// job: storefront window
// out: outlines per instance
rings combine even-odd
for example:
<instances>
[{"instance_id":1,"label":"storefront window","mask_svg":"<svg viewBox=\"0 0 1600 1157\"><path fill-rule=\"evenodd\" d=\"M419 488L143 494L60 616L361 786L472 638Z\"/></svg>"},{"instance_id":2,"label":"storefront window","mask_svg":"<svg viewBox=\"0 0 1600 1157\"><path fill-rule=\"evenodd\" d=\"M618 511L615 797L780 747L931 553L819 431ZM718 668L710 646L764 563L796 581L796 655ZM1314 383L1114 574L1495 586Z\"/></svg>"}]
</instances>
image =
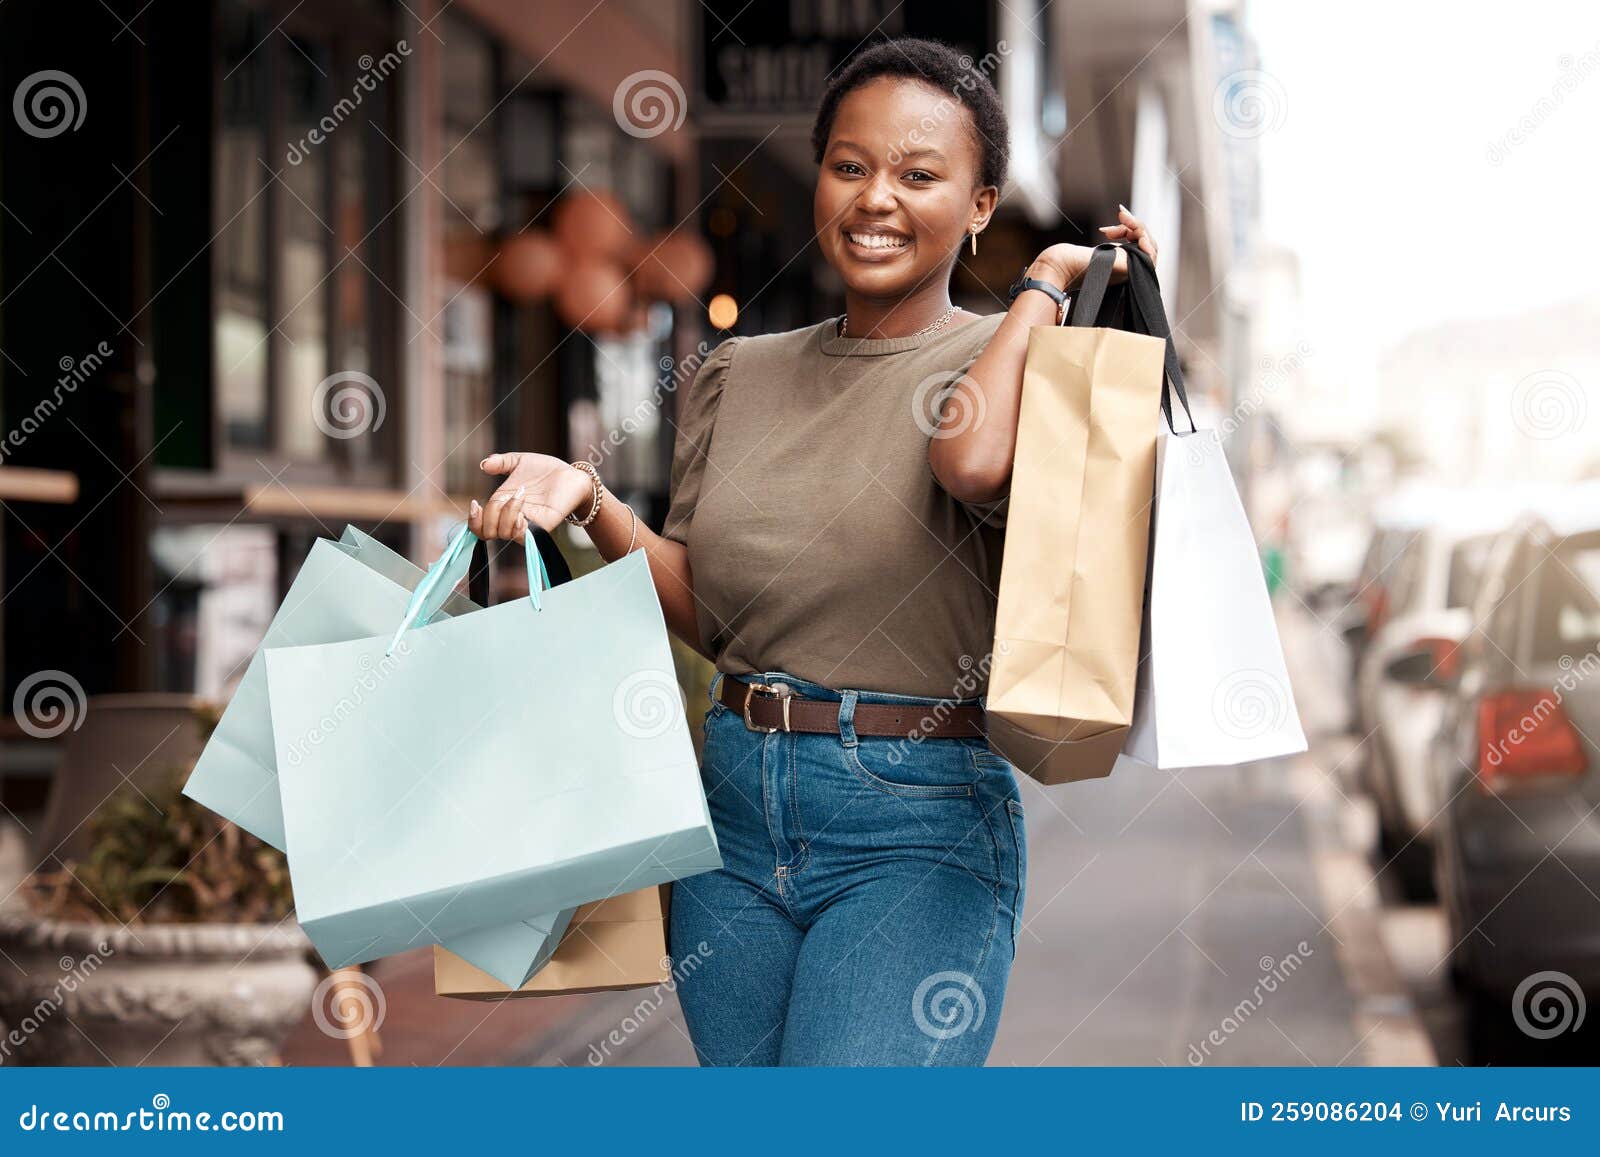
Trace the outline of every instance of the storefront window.
<instances>
[{"instance_id":1,"label":"storefront window","mask_svg":"<svg viewBox=\"0 0 1600 1157\"><path fill-rule=\"evenodd\" d=\"M487 246L500 224L501 212L496 147L495 49L492 41L465 20L448 13L444 19L443 76L444 163L442 167L444 243L470 251ZM476 464L493 449L492 401L494 333L493 296L484 286L446 278L443 289L446 300L440 320L444 345L445 485L450 492L477 491L483 480Z\"/></svg>"},{"instance_id":2,"label":"storefront window","mask_svg":"<svg viewBox=\"0 0 1600 1157\"><path fill-rule=\"evenodd\" d=\"M225 4L220 15L221 60L220 126L216 154L216 213L218 221L228 223L216 238L215 328L217 399L225 441L238 448L267 446L267 305L265 271L265 204L263 186L269 175L262 165L267 107L265 56L253 50L269 30L260 14L238 4Z\"/></svg>"},{"instance_id":3,"label":"storefront window","mask_svg":"<svg viewBox=\"0 0 1600 1157\"><path fill-rule=\"evenodd\" d=\"M398 392L394 285L401 214L393 211L399 93L409 79L396 45L394 17L378 6L298 7L284 17L243 0L225 0L219 14L220 119L215 161L214 368L222 474L258 480L262 470L289 467L286 478L392 484ZM353 374L370 376L382 397L373 398L371 388Z\"/></svg>"}]
</instances>

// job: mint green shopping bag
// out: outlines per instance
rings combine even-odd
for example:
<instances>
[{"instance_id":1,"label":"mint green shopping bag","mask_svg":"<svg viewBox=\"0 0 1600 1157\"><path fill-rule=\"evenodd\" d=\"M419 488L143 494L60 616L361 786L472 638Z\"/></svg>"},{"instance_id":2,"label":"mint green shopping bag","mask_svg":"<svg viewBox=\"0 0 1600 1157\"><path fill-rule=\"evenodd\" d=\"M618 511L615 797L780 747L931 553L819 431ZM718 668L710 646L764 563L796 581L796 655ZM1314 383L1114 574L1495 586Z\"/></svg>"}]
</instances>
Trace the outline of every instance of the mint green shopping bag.
<instances>
[{"instance_id":1,"label":"mint green shopping bag","mask_svg":"<svg viewBox=\"0 0 1600 1157\"><path fill-rule=\"evenodd\" d=\"M471 549L460 550L460 536L428 573L351 525L337 542L319 539L310 551L183 789L185 794L280 850L286 848L264 654L269 647L341 641L389 630L407 611L415 589L431 576L436 615L451 616L480 610L475 603L451 592L470 566ZM571 909L538 915L497 929L484 929L446 947L505 983L520 986L547 961L572 917Z\"/></svg>"},{"instance_id":2,"label":"mint green shopping bag","mask_svg":"<svg viewBox=\"0 0 1600 1157\"><path fill-rule=\"evenodd\" d=\"M299 921L330 967L341 967L438 941L453 951L489 930L721 866L662 617L643 551L543 593L539 576L530 575L530 598L430 623L427 606L396 609L393 625L412 612L425 626L334 643L269 648L265 653L283 818Z\"/></svg>"}]
</instances>

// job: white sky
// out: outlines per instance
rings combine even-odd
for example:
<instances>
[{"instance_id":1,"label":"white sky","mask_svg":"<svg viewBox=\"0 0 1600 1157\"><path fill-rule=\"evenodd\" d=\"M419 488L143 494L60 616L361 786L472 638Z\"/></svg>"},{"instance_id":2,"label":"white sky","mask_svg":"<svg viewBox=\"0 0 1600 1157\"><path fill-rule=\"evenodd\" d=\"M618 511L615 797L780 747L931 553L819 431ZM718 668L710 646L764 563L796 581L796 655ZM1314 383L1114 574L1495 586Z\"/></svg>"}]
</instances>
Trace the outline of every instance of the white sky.
<instances>
[{"instance_id":1,"label":"white sky","mask_svg":"<svg viewBox=\"0 0 1600 1157\"><path fill-rule=\"evenodd\" d=\"M1307 336L1319 351L1342 351L1343 371L1358 379L1369 375L1380 350L1411 330L1440 321L1515 313L1576 298L1600 298L1600 4L1593 0L1520 0L1509 3L1350 0L1336 4L1286 0L1250 0L1246 17L1259 42L1262 68L1278 80L1286 107L1281 126L1261 138L1263 233L1299 252ZM1490 148L1535 112L1542 97L1560 102L1498 165L1490 164Z\"/></svg>"}]
</instances>

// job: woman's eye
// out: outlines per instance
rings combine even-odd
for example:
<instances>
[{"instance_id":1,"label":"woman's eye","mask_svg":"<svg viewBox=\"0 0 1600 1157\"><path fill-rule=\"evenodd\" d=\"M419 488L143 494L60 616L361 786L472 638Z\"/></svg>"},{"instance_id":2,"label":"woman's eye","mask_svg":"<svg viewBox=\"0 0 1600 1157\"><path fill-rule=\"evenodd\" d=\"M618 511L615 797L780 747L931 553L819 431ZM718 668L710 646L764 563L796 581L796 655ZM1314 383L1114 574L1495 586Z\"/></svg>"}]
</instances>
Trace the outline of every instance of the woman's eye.
<instances>
[{"instance_id":1,"label":"woman's eye","mask_svg":"<svg viewBox=\"0 0 1600 1157\"><path fill-rule=\"evenodd\" d=\"M913 170L906 174L907 179L917 179L917 183L922 183L936 179L933 175L921 170Z\"/></svg>"},{"instance_id":2,"label":"woman's eye","mask_svg":"<svg viewBox=\"0 0 1600 1157\"><path fill-rule=\"evenodd\" d=\"M849 162L845 162L836 166L836 171L848 175L854 175L861 172L859 166Z\"/></svg>"}]
</instances>

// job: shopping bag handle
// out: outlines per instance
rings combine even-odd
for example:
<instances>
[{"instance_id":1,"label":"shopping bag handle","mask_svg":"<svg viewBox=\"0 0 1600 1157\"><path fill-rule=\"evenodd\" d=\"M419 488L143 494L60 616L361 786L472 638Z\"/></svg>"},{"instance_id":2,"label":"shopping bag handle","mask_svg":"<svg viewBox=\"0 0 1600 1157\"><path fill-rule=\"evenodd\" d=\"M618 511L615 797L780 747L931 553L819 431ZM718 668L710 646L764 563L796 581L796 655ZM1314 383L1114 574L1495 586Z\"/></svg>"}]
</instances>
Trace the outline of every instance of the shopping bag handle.
<instances>
[{"instance_id":1,"label":"shopping bag handle","mask_svg":"<svg viewBox=\"0 0 1600 1157\"><path fill-rule=\"evenodd\" d=\"M1104 323L1101 318L1109 288L1117 249L1128 253L1127 287L1131 331L1165 339L1164 374L1160 406L1169 429L1176 434L1171 397L1176 395L1193 434L1196 428L1187 398L1181 367L1167 320L1153 261L1137 245L1123 241L1102 243L1095 246L1088 266L1080 282L1064 325L1090 327Z\"/></svg>"},{"instance_id":2,"label":"shopping bag handle","mask_svg":"<svg viewBox=\"0 0 1600 1157\"><path fill-rule=\"evenodd\" d=\"M451 538L443 553L437 558L413 592L404 616L386 650L386 656L392 655L405 632L415 626L426 626L439 611L453 589L469 569L476 537L464 522ZM535 611L542 611L542 593L551 587L548 571L530 526L523 534L530 603Z\"/></svg>"}]
</instances>

